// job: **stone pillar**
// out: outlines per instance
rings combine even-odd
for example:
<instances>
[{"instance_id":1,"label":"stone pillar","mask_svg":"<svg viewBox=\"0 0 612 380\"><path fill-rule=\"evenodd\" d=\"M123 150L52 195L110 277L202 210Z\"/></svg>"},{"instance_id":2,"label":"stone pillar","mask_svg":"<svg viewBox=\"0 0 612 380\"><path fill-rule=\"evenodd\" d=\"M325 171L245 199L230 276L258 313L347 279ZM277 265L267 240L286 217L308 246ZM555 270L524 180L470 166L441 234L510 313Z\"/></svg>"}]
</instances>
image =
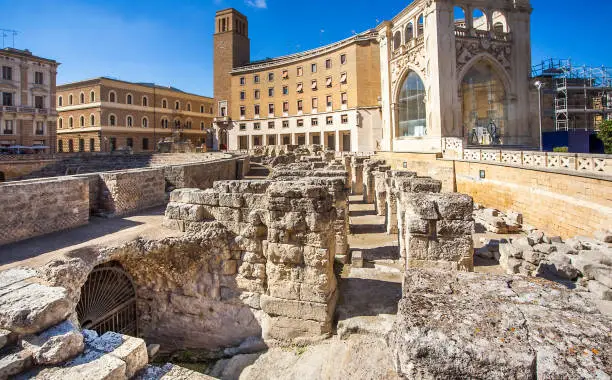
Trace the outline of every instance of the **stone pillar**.
<instances>
[{"instance_id":1,"label":"stone pillar","mask_svg":"<svg viewBox=\"0 0 612 380\"><path fill-rule=\"evenodd\" d=\"M363 161L369 157L362 157L352 156L351 159L351 193L355 195L359 195L363 194Z\"/></svg>"},{"instance_id":2,"label":"stone pillar","mask_svg":"<svg viewBox=\"0 0 612 380\"><path fill-rule=\"evenodd\" d=\"M387 209L386 214L386 226L388 234L397 234L399 231L398 227L397 208L398 192L401 185L404 181L410 178L416 177L416 172L402 171L387 171L385 184L387 191L387 200L386 205Z\"/></svg>"},{"instance_id":3,"label":"stone pillar","mask_svg":"<svg viewBox=\"0 0 612 380\"><path fill-rule=\"evenodd\" d=\"M448 270L473 271L473 244L472 235L474 228L474 222L472 218L473 202L470 196L458 193L443 193L415 194L404 194L402 199L404 210L404 223L406 255L406 269L413 268L432 268Z\"/></svg>"},{"instance_id":4,"label":"stone pillar","mask_svg":"<svg viewBox=\"0 0 612 380\"><path fill-rule=\"evenodd\" d=\"M386 164L383 160L371 159L367 159L364 161L363 178L363 197L364 203L374 203L375 199L374 182L374 178L373 173L378 166Z\"/></svg>"},{"instance_id":5,"label":"stone pillar","mask_svg":"<svg viewBox=\"0 0 612 380\"><path fill-rule=\"evenodd\" d=\"M387 209L386 205L387 201L387 196L386 179L387 175L386 173L390 170L390 166L379 166L376 171L373 172L374 186L374 197L375 209L378 216L385 216Z\"/></svg>"}]
</instances>

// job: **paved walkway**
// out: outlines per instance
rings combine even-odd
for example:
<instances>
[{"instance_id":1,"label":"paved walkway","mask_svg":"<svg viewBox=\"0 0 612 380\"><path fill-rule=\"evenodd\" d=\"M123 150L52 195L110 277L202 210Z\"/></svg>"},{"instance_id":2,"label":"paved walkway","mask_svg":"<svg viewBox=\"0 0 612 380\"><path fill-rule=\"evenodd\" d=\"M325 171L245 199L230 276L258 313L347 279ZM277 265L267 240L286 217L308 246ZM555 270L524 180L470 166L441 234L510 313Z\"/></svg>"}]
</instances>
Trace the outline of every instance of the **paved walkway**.
<instances>
[{"instance_id":1,"label":"paved walkway","mask_svg":"<svg viewBox=\"0 0 612 380\"><path fill-rule=\"evenodd\" d=\"M361 200L362 196L350 196L350 214L351 234L348 239L351 251L362 251L364 262L363 268L356 268L350 265L344 267L339 284L339 300L336 313L338 321L338 331L341 336L344 330L367 332L383 332L390 328L393 317L397 311L397 304L401 297L401 290L402 274L399 262L399 255L398 238L396 234L390 235L386 233L385 218L376 215L373 204L364 204Z\"/></svg>"},{"instance_id":2,"label":"paved walkway","mask_svg":"<svg viewBox=\"0 0 612 380\"><path fill-rule=\"evenodd\" d=\"M33 267L41 266L58 257L81 255L86 254L88 249L119 245L134 240L139 237L148 238L160 238L180 235L180 232L161 228L165 207L150 209L131 216L110 219L96 217L92 217L89 224L73 229L53 233L7 245L0 246L0 270L23 265Z\"/></svg>"}]
</instances>

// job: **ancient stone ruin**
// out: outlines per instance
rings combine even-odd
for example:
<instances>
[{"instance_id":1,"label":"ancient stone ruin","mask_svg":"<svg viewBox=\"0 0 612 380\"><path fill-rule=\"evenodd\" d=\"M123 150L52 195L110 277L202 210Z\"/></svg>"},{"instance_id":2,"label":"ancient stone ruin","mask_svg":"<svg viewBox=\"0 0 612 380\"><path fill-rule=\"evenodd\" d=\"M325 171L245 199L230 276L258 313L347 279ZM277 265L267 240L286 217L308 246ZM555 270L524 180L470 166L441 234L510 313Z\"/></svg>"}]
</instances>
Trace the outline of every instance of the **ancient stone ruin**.
<instances>
[{"instance_id":1,"label":"ancient stone ruin","mask_svg":"<svg viewBox=\"0 0 612 380\"><path fill-rule=\"evenodd\" d=\"M560 239L523 225L520 217L481 208L468 195L442 191L442 182L407 170L394 170L383 160L376 157L337 155L315 147L284 146L252 152L249 161L270 168L270 175L257 180L221 179L207 184L200 171L162 190L165 207L159 236L138 237L115 245L85 245L36 267L16 267L0 273L0 378L18 375L22 378L161 379L195 378L207 376L164 361L215 360L207 373L220 378L236 378L241 370L246 378L337 378L352 375L365 378L607 378L612 372L612 320L593 301L611 299L611 237ZM164 174L147 179L141 173L95 174L109 184L111 179L126 183L146 182L152 187ZM136 212L139 204L119 201L134 198L129 186L110 187L114 202ZM475 260L493 260L504 273L475 273ZM482 231L505 236L474 250L474 242ZM371 213L356 212L356 206L372 206ZM375 243L355 248L369 238ZM157 354L163 362L152 363Z\"/></svg>"}]
</instances>

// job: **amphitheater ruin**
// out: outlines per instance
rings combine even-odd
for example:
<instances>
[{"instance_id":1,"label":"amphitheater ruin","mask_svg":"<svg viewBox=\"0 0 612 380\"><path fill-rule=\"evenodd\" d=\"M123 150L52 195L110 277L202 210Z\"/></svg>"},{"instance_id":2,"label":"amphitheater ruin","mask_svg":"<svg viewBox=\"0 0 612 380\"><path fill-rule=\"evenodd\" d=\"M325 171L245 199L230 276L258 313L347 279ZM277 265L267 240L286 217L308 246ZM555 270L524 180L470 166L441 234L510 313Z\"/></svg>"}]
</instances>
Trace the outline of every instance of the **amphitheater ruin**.
<instances>
[{"instance_id":1,"label":"amphitheater ruin","mask_svg":"<svg viewBox=\"0 0 612 380\"><path fill-rule=\"evenodd\" d=\"M523 210L495 209L477 187L490 185L483 177L468 187L460 165L482 165L475 161L442 159L436 164L388 159L385 155L327 152L319 146L273 146L242 153L181 155L123 156L123 167L104 168L105 157L57 161L26 178L0 184L5 213L0 219L0 377L53 379L314 378L578 378L608 379L612 373L612 234L604 228L594 228L572 237L552 225L529 225L539 220ZM81 160L80 174L64 175L69 161ZM605 215L598 226L612 226L609 205L597 207ZM588 202L558 197L567 203L590 213ZM535 202L545 202L552 192L534 191ZM488 166L486 174L498 170L526 170L508 166ZM591 178L610 191L610 177ZM577 175L542 171L544 175Z\"/></svg>"}]
</instances>

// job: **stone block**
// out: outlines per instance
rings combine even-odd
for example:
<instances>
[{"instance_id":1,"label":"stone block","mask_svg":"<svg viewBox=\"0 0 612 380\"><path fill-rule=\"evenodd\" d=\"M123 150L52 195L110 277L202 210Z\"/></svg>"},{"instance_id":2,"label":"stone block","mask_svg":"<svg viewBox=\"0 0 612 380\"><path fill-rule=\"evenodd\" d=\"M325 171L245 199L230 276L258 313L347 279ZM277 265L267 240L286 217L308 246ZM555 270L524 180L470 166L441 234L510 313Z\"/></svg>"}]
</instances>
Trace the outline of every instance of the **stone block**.
<instances>
[{"instance_id":1,"label":"stone block","mask_svg":"<svg viewBox=\"0 0 612 380\"><path fill-rule=\"evenodd\" d=\"M517 258L522 258L523 250L522 250L518 248L514 245L506 241L502 241L499 245L500 260L510 257Z\"/></svg>"},{"instance_id":2,"label":"stone block","mask_svg":"<svg viewBox=\"0 0 612 380\"><path fill-rule=\"evenodd\" d=\"M242 194L231 193L229 194L219 194L219 206L222 207L239 208L243 206L243 201Z\"/></svg>"},{"instance_id":3,"label":"stone block","mask_svg":"<svg viewBox=\"0 0 612 380\"><path fill-rule=\"evenodd\" d=\"M226 260L223 262L222 273L224 275L233 275L237 273L237 261L235 260Z\"/></svg>"},{"instance_id":4,"label":"stone block","mask_svg":"<svg viewBox=\"0 0 612 380\"><path fill-rule=\"evenodd\" d=\"M409 181L405 182L410 185L410 192L417 193L440 193L442 185L441 181L428 178L414 178Z\"/></svg>"},{"instance_id":5,"label":"stone block","mask_svg":"<svg viewBox=\"0 0 612 380\"><path fill-rule=\"evenodd\" d=\"M429 235L433 232L430 226L432 223L435 227L436 222L419 218L415 215L406 215L406 230L405 228L406 233L411 234Z\"/></svg>"},{"instance_id":6,"label":"stone block","mask_svg":"<svg viewBox=\"0 0 612 380\"><path fill-rule=\"evenodd\" d=\"M296 319L301 319L312 320L322 322L327 322L332 320L333 308L334 305L322 303L307 302L283 299L262 295L261 298L261 309L270 316L283 316Z\"/></svg>"},{"instance_id":7,"label":"stone block","mask_svg":"<svg viewBox=\"0 0 612 380\"><path fill-rule=\"evenodd\" d=\"M332 332L331 322L322 322L310 320L288 318L283 316L278 316L274 317L270 317L266 324L262 328L262 333L264 340L292 341L301 342L308 342L308 339L319 339L327 336Z\"/></svg>"},{"instance_id":8,"label":"stone block","mask_svg":"<svg viewBox=\"0 0 612 380\"><path fill-rule=\"evenodd\" d=\"M606 286L600 282L596 280L591 280L587 282L587 287L589 291L594 294L598 299L608 301L612 301L612 289Z\"/></svg>"},{"instance_id":9,"label":"stone block","mask_svg":"<svg viewBox=\"0 0 612 380\"><path fill-rule=\"evenodd\" d=\"M547 272L565 279L572 280L576 279L578 277L579 273L578 269L571 265L571 261L570 256L557 252L553 252L546 257L546 260L541 261L538 268L538 275L543 275Z\"/></svg>"},{"instance_id":10,"label":"stone block","mask_svg":"<svg viewBox=\"0 0 612 380\"><path fill-rule=\"evenodd\" d=\"M536 244L532 247L534 251L540 252L545 254L549 254L556 251L556 246L555 246L551 244L541 243L537 243L539 244Z\"/></svg>"},{"instance_id":11,"label":"stone block","mask_svg":"<svg viewBox=\"0 0 612 380\"><path fill-rule=\"evenodd\" d=\"M473 204L473 198L467 195L458 193L442 193L434 198L439 214L442 219L453 220L472 220Z\"/></svg>"},{"instance_id":12,"label":"stone block","mask_svg":"<svg viewBox=\"0 0 612 380\"><path fill-rule=\"evenodd\" d=\"M0 327L21 334L30 334L39 332L57 324L66 319L71 311L71 306L66 289L59 287L51 287L42 285L35 283L30 283L14 289L4 294L0 295Z\"/></svg>"},{"instance_id":13,"label":"stone block","mask_svg":"<svg viewBox=\"0 0 612 380\"><path fill-rule=\"evenodd\" d=\"M429 240L427 255L424 259L458 262L464 257L472 257L473 253L473 241L471 235L466 236L451 237L450 238L441 236L436 239ZM412 251L408 254L411 255Z\"/></svg>"},{"instance_id":14,"label":"stone block","mask_svg":"<svg viewBox=\"0 0 612 380\"><path fill-rule=\"evenodd\" d=\"M474 231L474 221L454 220L441 220L436 223L437 231L437 235L442 236L471 235Z\"/></svg>"},{"instance_id":15,"label":"stone block","mask_svg":"<svg viewBox=\"0 0 612 380\"><path fill-rule=\"evenodd\" d=\"M132 378L136 373L145 367L148 363L148 354L146 345L143 339L123 335L124 342L109 354L121 360L126 363L125 375L128 379Z\"/></svg>"},{"instance_id":16,"label":"stone block","mask_svg":"<svg viewBox=\"0 0 612 380\"><path fill-rule=\"evenodd\" d=\"M57 364L63 362L76 356L82 352L84 348L83 336L77 328L70 321L65 321L36 335L28 335L22 338L22 347L29 350L33 355L34 363L42 365Z\"/></svg>"},{"instance_id":17,"label":"stone block","mask_svg":"<svg viewBox=\"0 0 612 380\"><path fill-rule=\"evenodd\" d=\"M303 248L295 245L275 243L268 242L264 250L264 254L268 259L274 263L280 263L298 265L302 264L304 259L303 254Z\"/></svg>"},{"instance_id":18,"label":"stone block","mask_svg":"<svg viewBox=\"0 0 612 380\"><path fill-rule=\"evenodd\" d=\"M595 239L599 240L605 243L612 243L612 231L606 230L597 230L594 235Z\"/></svg>"},{"instance_id":19,"label":"stone block","mask_svg":"<svg viewBox=\"0 0 612 380\"><path fill-rule=\"evenodd\" d=\"M351 266L357 268L362 268L363 266L363 252L361 251L356 250L351 252Z\"/></svg>"},{"instance_id":20,"label":"stone block","mask_svg":"<svg viewBox=\"0 0 612 380\"><path fill-rule=\"evenodd\" d=\"M290 281L275 281L268 284L268 292L270 296L282 299L293 300L300 300L301 283Z\"/></svg>"},{"instance_id":21,"label":"stone block","mask_svg":"<svg viewBox=\"0 0 612 380\"><path fill-rule=\"evenodd\" d=\"M32 352L27 349L13 348L9 350L4 350L0 356L0 379L5 379L23 372L30 368L33 364Z\"/></svg>"},{"instance_id":22,"label":"stone block","mask_svg":"<svg viewBox=\"0 0 612 380\"><path fill-rule=\"evenodd\" d=\"M438 220L439 216L436 209L436 205L432 197L420 195L412 194L407 194L402 198L403 203L402 207L407 215L413 214L422 219L431 220Z\"/></svg>"}]
</instances>

